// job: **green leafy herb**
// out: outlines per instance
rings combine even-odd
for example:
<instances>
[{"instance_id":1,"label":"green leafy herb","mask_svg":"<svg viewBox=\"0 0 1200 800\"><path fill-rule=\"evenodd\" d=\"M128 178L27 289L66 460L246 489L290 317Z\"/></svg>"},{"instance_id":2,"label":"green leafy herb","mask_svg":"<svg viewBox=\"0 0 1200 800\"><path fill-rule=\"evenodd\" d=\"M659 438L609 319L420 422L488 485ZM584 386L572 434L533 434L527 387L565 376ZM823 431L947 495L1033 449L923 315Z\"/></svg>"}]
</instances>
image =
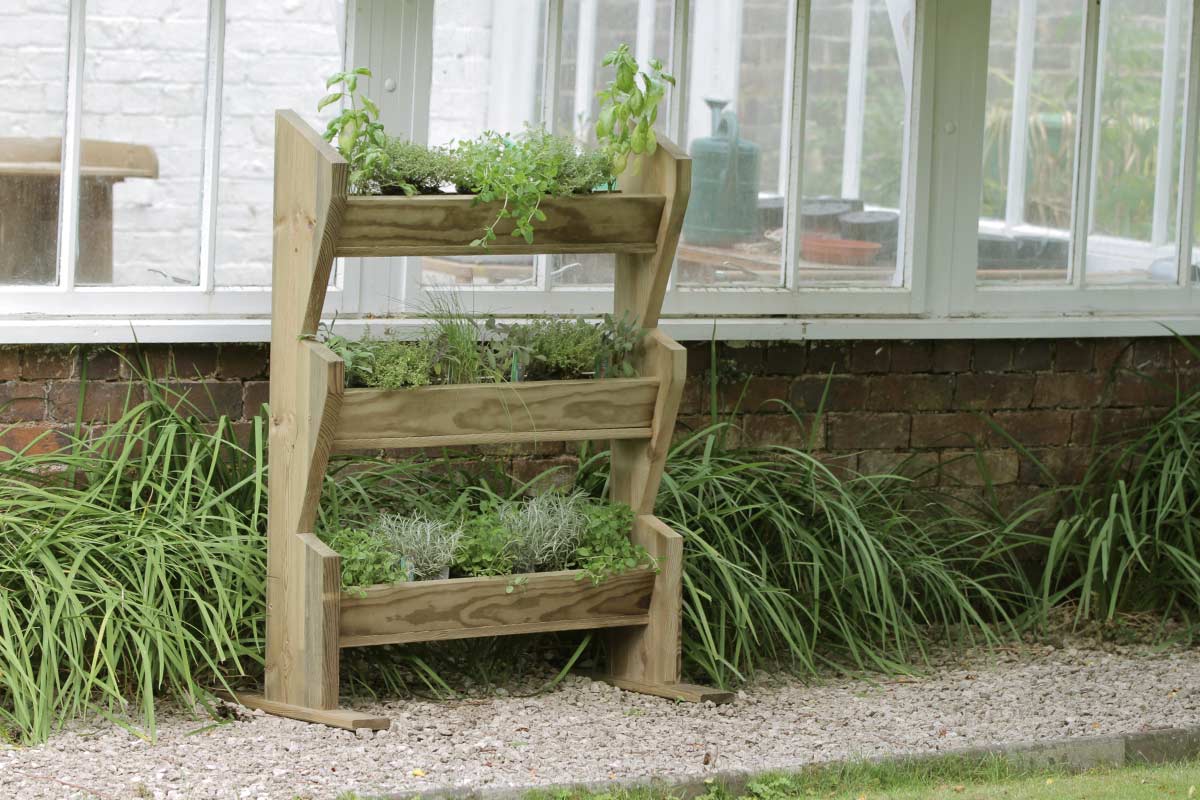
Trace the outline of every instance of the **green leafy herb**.
<instances>
[{"instance_id":1,"label":"green leafy herb","mask_svg":"<svg viewBox=\"0 0 1200 800\"><path fill-rule=\"evenodd\" d=\"M675 77L663 71L663 63L656 58L649 61L650 72L639 71L637 62L627 44L623 43L605 56L601 65L615 67L616 76L598 96L601 106L595 130L599 142L612 159L612 170L617 176L627 168L630 155L653 154L657 147L657 137L654 130L659 106L665 96L666 86L675 84ZM639 166L636 161L633 166L634 174L638 171Z\"/></svg>"}]
</instances>

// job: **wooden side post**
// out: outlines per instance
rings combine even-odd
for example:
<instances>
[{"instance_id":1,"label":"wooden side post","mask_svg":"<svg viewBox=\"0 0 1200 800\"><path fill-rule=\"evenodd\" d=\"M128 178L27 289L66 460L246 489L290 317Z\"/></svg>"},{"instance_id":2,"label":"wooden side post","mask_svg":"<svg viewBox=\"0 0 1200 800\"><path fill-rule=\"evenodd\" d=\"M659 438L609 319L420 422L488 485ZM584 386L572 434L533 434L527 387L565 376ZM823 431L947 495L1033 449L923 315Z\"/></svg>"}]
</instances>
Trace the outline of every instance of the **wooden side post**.
<instances>
[{"instance_id":1,"label":"wooden side post","mask_svg":"<svg viewBox=\"0 0 1200 800\"><path fill-rule=\"evenodd\" d=\"M728 693L680 683L680 639L682 620L682 583L683 539L652 514L665 466L686 377L686 350L657 328L690 191L692 161L672 143L664 140L653 156L645 159L638 176L622 177L622 188L627 191L663 194L666 199L653 254L617 253L613 308L617 317L632 318L649 331L636 360L641 375L660 379L649 440L612 440L611 496L630 505L636 514L632 538L660 562L646 627L621 629L609 634L610 671L598 677L626 689L684 700L724 702L732 698Z\"/></svg>"},{"instance_id":2,"label":"wooden side post","mask_svg":"<svg viewBox=\"0 0 1200 800\"><path fill-rule=\"evenodd\" d=\"M314 336L332 266L336 234L346 193L346 161L292 112L280 111L276 118L272 323L269 446L266 701L321 710L337 706L337 607L340 578L338 558L310 534L344 383L341 361L325 348L305 338Z\"/></svg>"}]
</instances>

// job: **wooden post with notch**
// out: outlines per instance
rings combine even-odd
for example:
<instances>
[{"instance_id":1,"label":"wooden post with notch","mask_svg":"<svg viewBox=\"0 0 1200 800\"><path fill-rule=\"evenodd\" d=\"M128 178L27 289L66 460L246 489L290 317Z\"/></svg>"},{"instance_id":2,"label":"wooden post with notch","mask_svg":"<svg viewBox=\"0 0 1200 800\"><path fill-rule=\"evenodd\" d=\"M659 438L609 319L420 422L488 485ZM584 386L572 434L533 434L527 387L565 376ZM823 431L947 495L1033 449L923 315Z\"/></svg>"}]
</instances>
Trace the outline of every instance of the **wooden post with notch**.
<instances>
[{"instance_id":1,"label":"wooden post with notch","mask_svg":"<svg viewBox=\"0 0 1200 800\"><path fill-rule=\"evenodd\" d=\"M343 361L314 339L333 263L336 256L477 255L469 243L497 209L462 196L383 197L347 196L347 165L343 158L292 111L276 115L275 185L268 498L267 635L265 690L262 695L238 693L237 701L275 714L346 728L386 728L391 721L338 709L339 650L348 647L559 630L608 629L613 663L600 677L626 689L686 700L727 700L728 694L679 683L683 540L652 513L683 388L686 361L683 348L656 328L690 187L690 159L665 141L637 175L622 178L623 192L545 200L546 217L530 246L501 227L492 253L616 253L615 312L644 326L648 332L637 358L638 378L425 387L399 390L345 389ZM351 594L341 592L340 557L313 534L328 457L334 451L606 438L613 441L612 495L636 512L631 537L658 559L659 571L635 571L594 585L571 571L523 576L522 589L510 594L510 579L478 578L379 585Z\"/></svg>"}]
</instances>

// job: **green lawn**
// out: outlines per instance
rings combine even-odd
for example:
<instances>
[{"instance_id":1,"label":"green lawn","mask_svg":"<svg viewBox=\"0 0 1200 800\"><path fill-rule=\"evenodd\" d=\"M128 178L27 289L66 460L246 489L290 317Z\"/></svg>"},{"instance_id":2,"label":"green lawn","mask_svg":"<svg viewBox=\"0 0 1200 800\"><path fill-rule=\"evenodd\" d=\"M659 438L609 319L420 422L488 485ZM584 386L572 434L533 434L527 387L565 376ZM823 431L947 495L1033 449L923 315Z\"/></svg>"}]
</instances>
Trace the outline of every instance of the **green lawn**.
<instances>
[{"instance_id":1,"label":"green lawn","mask_svg":"<svg viewBox=\"0 0 1200 800\"><path fill-rule=\"evenodd\" d=\"M1153 798L1175 798L1200 800L1200 761L1169 765L1094 770L1076 775L1059 771L1023 769L997 759L983 762L931 761L897 765L860 764L813 770L796 774L766 776L753 781L745 794L734 794L715 784L703 800L940 800L1138 800ZM526 800L668 800L671 795L658 789L636 789L597 794L582 792L534 793Z\"/></svg>"}]
</instances>

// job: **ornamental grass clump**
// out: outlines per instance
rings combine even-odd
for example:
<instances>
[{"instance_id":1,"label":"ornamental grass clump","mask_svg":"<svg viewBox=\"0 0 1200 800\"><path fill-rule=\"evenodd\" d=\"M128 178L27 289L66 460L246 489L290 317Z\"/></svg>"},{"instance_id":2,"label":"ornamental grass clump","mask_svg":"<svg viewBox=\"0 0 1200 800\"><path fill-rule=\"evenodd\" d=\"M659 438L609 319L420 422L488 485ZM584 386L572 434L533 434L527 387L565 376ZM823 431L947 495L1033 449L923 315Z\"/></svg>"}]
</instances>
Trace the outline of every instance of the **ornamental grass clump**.
<instances>
[{"instance_id":1,"label":"ornamental grass clump","mask_svg":"<svg viewBox=\"0 0 1200 800\"><path fill-rule=\"evenodd\" d=\"M153 736L155 694L163 691L189 703L208 697L207 688L224 682L225 676L256 672L260 664L264 602L265 546L264 429L260 418L253 421L247 445L238 444L229 420L205 421L188 400L152 382L143 384L149 399L129 403L120 418L94 435L77 427L60 448L51 447L50 433L21 452L5 452L0 467L0 720L11 736L27 742L42 741L67 720L89 712L137 715Z\"/></svg>"},{"instance_id":2,"label":"ornamental grass clump","mask_svg":"<svg viewBox=\"0 0 1200 800\"><path fill-rule=\"evenodd\" d=\"M1176 387L1176 404L1166 415L1131 440L1103 447L1077 485L1054 488L1032 500L1016 519L1045 518L1047 508L1052 512L1053 531L1023 536L1028 545L1044 553L1040 585L1034 605L1039 623L1046 624L1053 609L1068 602L1075 606L1076 622L1091 621L1109 623L1122 613L1156 614L1163 622L1180 622L1192 636L1200 622L1200 390L1184 394ZM1034 455L1024 450L1025 457L1052 475ZM1200 359L1200 351L1181 338L1193 358Z\"/></svg>"}]
</instances>

